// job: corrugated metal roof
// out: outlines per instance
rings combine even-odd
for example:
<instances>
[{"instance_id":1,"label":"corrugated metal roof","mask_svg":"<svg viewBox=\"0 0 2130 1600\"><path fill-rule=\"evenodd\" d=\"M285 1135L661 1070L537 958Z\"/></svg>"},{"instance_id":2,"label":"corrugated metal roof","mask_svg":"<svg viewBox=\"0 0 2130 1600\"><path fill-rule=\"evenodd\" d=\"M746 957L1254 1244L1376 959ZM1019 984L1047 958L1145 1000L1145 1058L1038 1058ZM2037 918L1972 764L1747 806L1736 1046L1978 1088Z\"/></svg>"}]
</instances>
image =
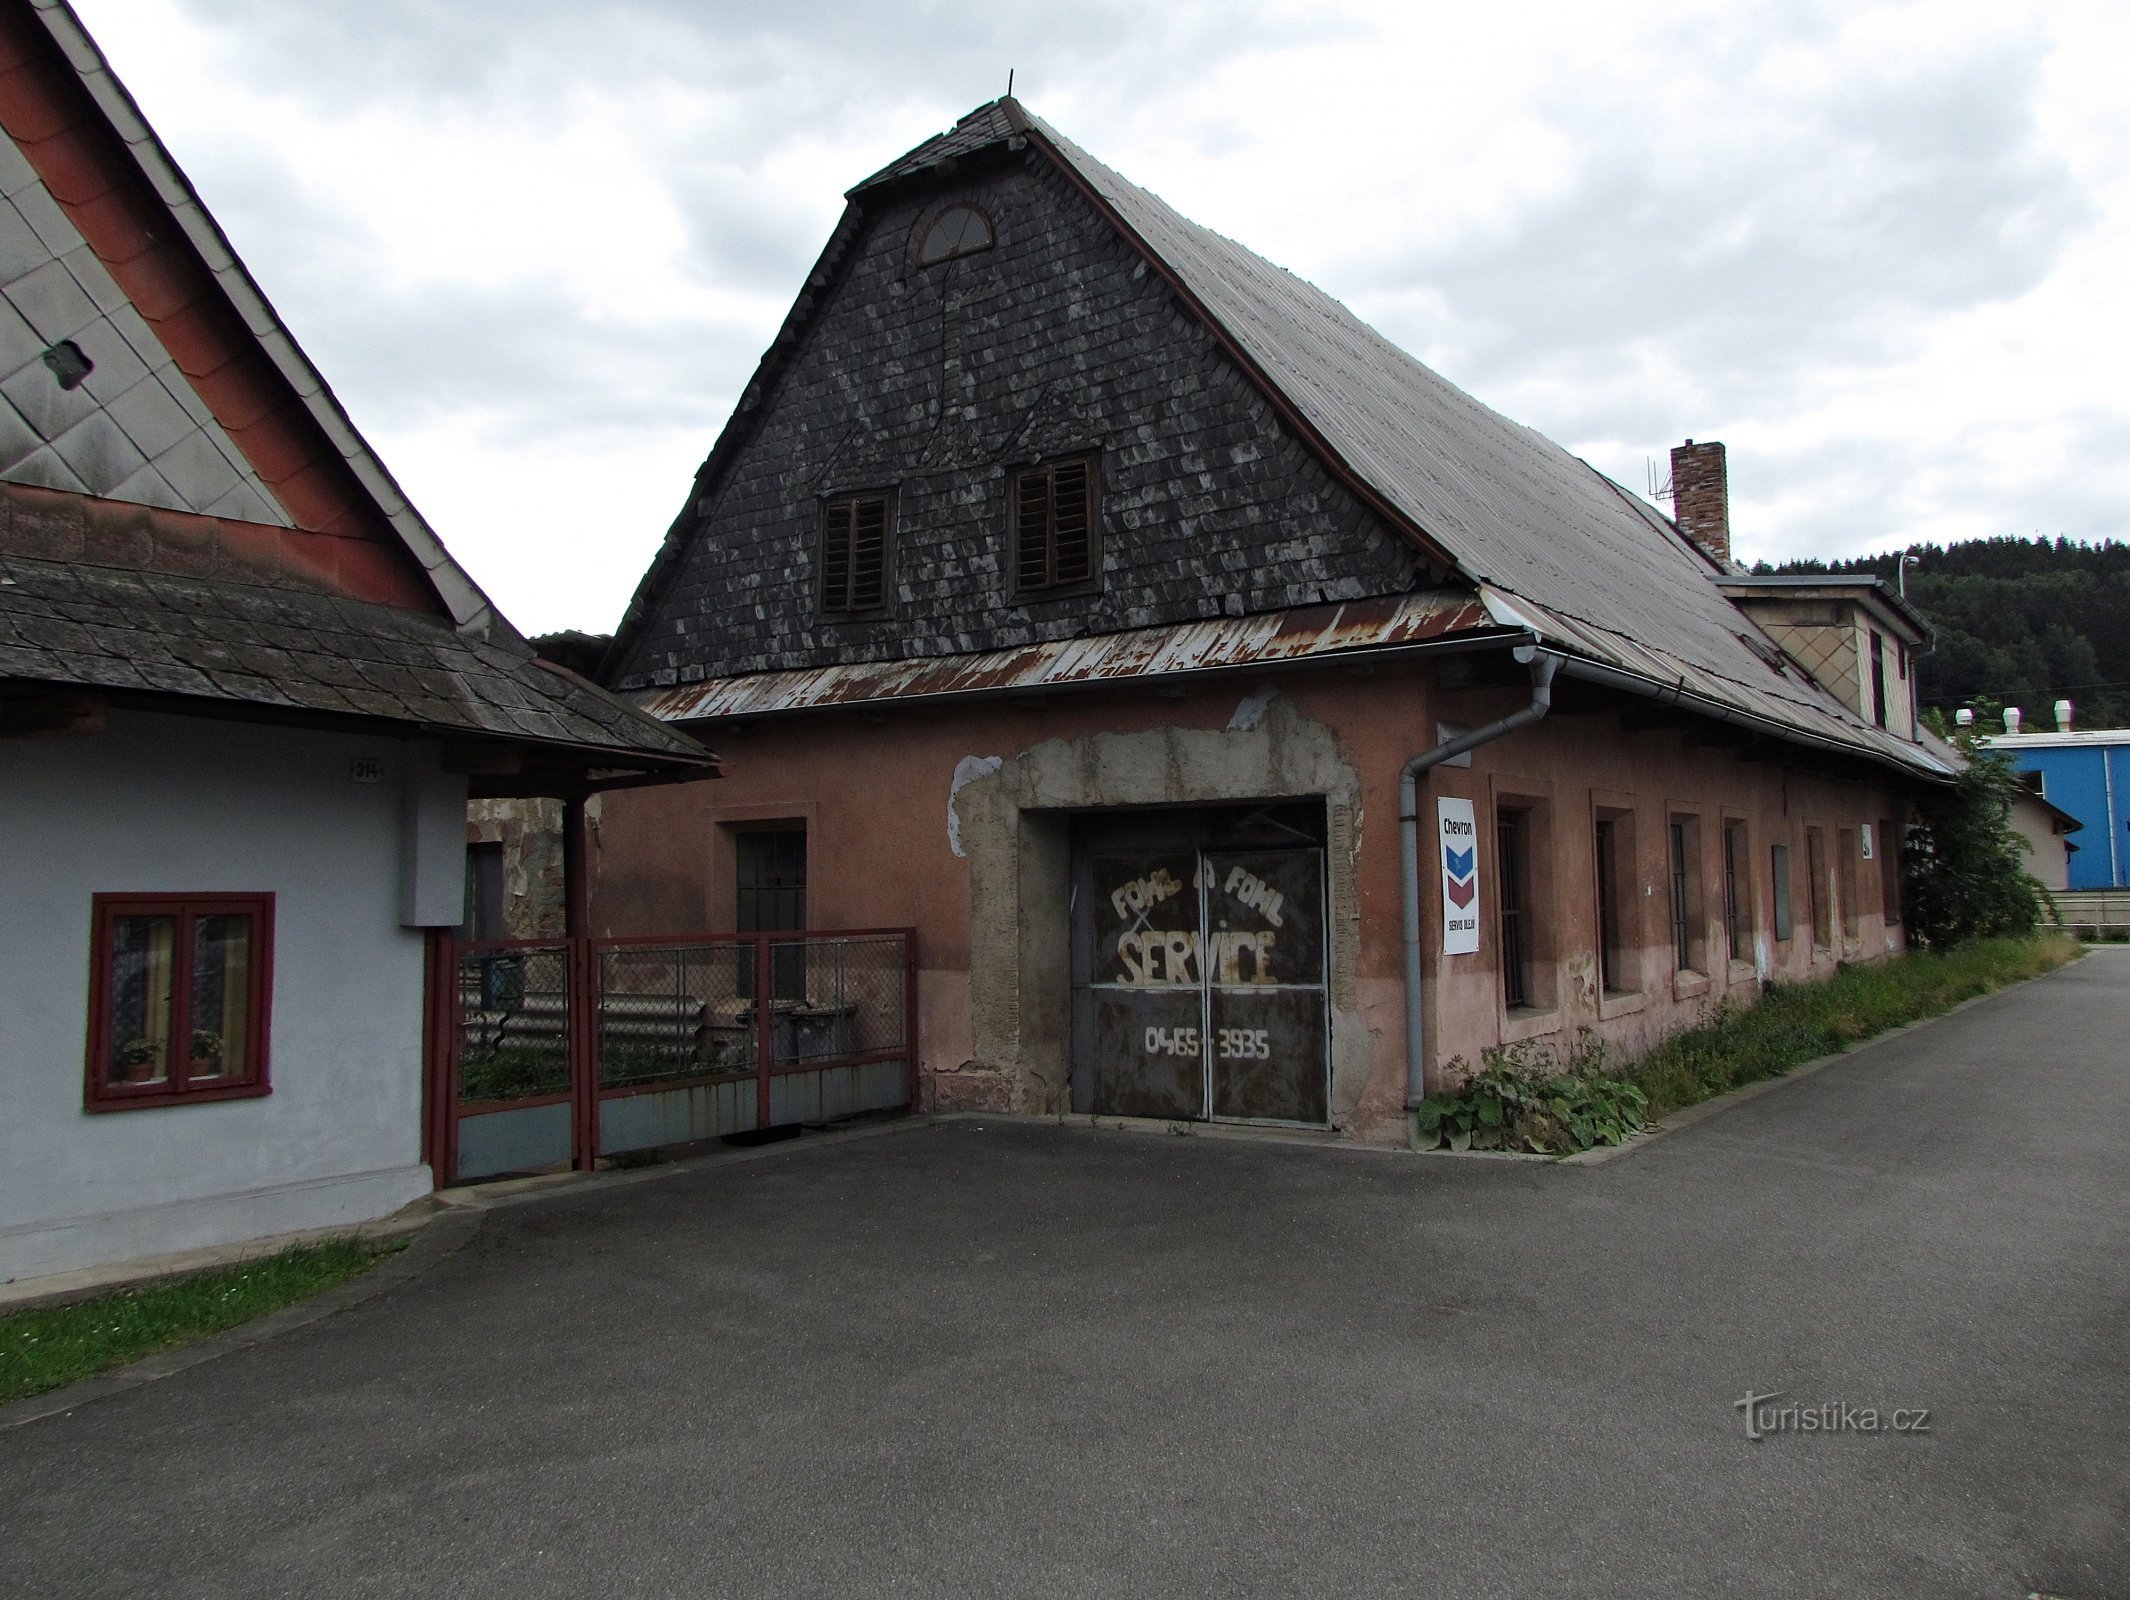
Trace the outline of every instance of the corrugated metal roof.
<instances>
[{"instance_id":1,"label":"corrugated metal roof","mask_svg":"<svg viewBox=\"0 0 2130 1600\"><path fill-rule=\"evenodd\" d=\"M893 660L717 679L628 696L652 715L671 721L769 714L882 701L932 700L983 692L1053 690L1120 681L1358 657L1463 635L1506 636L1514 631L1494 623L1482 602L1467 593L1435 591L1058 641L957 657Z\"/></svg>"}]
</instances>

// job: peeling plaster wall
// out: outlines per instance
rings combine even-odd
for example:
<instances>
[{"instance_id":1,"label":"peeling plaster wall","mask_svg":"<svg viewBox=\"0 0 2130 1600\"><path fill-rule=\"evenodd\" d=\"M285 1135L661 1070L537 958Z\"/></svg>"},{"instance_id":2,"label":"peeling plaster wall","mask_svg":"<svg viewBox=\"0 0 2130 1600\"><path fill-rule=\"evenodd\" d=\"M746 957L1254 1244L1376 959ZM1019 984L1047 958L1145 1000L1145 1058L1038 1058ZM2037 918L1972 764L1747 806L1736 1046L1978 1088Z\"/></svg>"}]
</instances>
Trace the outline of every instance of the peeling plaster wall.
<instances>
[{"instance_id":1,"label":"peeling plaster wall","mask_svg":"<svg viewBox=\"0 0 2130 1600\"><path fill-rule=\"evenodd\" d=\"M476 799L468 805L467 843L502 843L504 875L503 907L506 938L560 938L566 927L566 902L561 831L562 803L556 799ZM588 813L600 803L596 796L588 805Z\"/></svg>"},{"instance_id":2,"label":"peeling plaster wall","mask_svg":"<svg viewBox=\"0 0 2130 1600\"><path fill-rule=\"evenodd\" d=\"M809 831L809 920L821 927L915 926L919 933L922 1084L932 1106L1044 1111L1063 1105L1068 1056L1068 820L1076 810L1322 798L1328 811L1334 1119L1355 1139L1396 1143L1405 1137L1397 772L1447 721L1477 727L1525 703L1522 688L1435 690L1429 668L1402 663L1365 676L1331 670L1282 674L1273 686L1244 679L1166 699L1143 687L1061 696L1047 704L988 702L719 725L704 731L728 765L721 781L607 795L595 879L594 926L618 934L732 926L731 826L770 817L804 821ZM1804 825L1825 826L1831 855L1838 829L1904 815L1892 789L1797 765L1751 761L1686 729L1626 731L1616 710L1565 712L1431 774L1420 803L1430 819L1436 794L1471 797L1481 818L1482 950L1472 956L1439 956L1439 896L1432 873L1421 886L1431 1075L1500 1045L1571 1046L1585 1027L1629 1052L1770 978L1803 979L1901 947L1880 914L1879 862L1860 864L1856 934L1815 952L1806 911ZM1494 807L1538 797L1552 816L1546 842L1549 1009L1513 1015L1503 1011L1495 915ZM1747 821L1756 946L1753 961L1675 977L1665 894L1664 828L1673 809L1700 815L1701 933L1710 950L1721 937L1721 818ZM1600 803L1629 805L1638 817L1632 877L1643 909L1633 960L1640 991L1614 1000L1596 994L1593 819ZM1779 840L1792 846L1799 938L1772 940L1767 847Z\"/></svg>"},{"instance_id":3,"label":"peeling plaster wall","mask_svg":"<svg viewBox=\"0 0 2130 1600\"><path fill-rule=\"evenodd\" d=\"M1063 1112L1068 1076L1068 883L1065 814L1093 809L1219 803L1276 797L1324 798L1333 816L1351 818L1360 804L1361 781L1330 728L1279 695L1263 705L1262 713L1217 730L1170 726L1129 733L1101 732L1045 740L959 791L959 834L970 863L972 912L971 983L973 1050L967 1073L997 1081L996 1097L1015 1111ZM1359 942L1354 853L1350 849L1328 861L1332 952L1332 1115L1342 1126L1352 1117L1376 1053L1354 1005L1353 953Z\"/></svg>"}]
</instances>

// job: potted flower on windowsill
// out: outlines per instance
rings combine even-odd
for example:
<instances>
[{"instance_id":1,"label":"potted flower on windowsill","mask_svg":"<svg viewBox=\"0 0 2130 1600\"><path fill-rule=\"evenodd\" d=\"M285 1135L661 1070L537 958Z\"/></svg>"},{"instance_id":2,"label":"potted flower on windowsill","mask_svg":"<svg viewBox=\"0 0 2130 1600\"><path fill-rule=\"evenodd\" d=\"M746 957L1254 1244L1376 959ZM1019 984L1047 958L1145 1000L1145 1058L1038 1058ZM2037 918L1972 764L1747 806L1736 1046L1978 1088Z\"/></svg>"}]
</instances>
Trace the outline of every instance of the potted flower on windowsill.
<instances>
[{"instance_id":1,"label":"potted flower on windowsill","mask_svg":"<svg viewBox=\"0 0 2130 1600\"><path fill-rule=\"evenodd\" d=\"M190 1075L195 1078L220 1076L224 1052L223 1040L219 1032L200 1028L192 1033L190 1047Z\"/></svg>"},{"instance_id":2,"label":"potted flower on windowsill","mask_svg":"<svg viewBox=\"0 0 2130 1600\"><path fill-rule=\"evenodd\" d=\"M113 1067L113 1083L134 1084L150 1081L155 1077L160 1058L160 1050L154 1042L144 1037L136 1037L121 1044L115 1053Z\"/></svg>"}]
</instances>

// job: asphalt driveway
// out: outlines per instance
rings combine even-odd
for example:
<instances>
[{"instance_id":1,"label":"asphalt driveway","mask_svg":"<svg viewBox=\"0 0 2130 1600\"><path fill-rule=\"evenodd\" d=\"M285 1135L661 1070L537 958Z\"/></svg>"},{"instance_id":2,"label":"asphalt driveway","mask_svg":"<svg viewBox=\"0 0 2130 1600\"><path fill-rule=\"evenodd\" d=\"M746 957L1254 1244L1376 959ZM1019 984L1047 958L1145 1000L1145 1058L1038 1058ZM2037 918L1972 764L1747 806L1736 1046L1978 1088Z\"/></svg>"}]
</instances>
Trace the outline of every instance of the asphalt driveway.
<instances>
[{"instance_id":1,"label":"asphalt driveway","mask_svg":"<svg viewBox=\"0 0 2130 1600\"><path fill-rule=\"evenodd\" d=\"M497 1209L472 1242L419 1278L335 1317L119 1396L0 1434L0 1593L31 1595L938 1595L1951 1596L2130 1596L2130 953L2107 951L1595 1169L1448 1160L1002 1123L947 1122ZM1737 1401L1752 1390L1800 1407L1847 1406L1851 1431L1748 1435ZM1863 1408L1929 1410L1927 1432L1856 1431Z\"/></svg>"}]
</instances>

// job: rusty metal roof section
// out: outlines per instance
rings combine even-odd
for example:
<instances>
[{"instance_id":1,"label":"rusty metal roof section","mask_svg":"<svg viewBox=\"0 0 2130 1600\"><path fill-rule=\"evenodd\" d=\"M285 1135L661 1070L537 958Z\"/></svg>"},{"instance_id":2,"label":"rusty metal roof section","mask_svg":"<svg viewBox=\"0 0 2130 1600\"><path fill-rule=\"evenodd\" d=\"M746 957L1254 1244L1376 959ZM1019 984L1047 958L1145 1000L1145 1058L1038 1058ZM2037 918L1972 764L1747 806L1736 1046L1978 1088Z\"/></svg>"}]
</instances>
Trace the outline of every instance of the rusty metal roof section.
<instances>
[{"instance_id":1,"label":"rusty metal roof section","mask_svg":"<svg viewBox=\"0 0 2130 1600\"><path fill-rule=\"evenodd\" d=\"M964 656L881 661L716 679L628 696L635 704L666 722L756 716L883 702L933 702L977 694L1036 693L1336 661L1352 662L1410 651L1523 636L1520 628L1498 625L1478 597L1457 591L1426 592L1056 641Z\"/></svg>"}]
</instances>

